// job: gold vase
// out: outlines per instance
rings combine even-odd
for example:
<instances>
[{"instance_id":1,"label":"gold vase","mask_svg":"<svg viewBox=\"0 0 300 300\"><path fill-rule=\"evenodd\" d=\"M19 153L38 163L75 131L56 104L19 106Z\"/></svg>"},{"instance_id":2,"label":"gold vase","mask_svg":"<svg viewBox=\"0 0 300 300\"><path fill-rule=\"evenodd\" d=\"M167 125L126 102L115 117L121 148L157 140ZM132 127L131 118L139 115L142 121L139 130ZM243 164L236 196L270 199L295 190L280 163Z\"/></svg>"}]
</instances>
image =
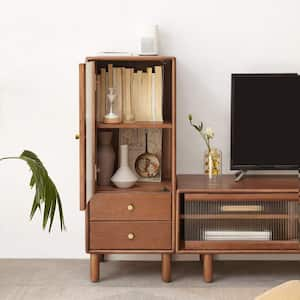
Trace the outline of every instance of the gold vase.
<instances>
[{"instance_id":1,"label":"gold vase","mask_svg":"<svg viewBox=\"0 0 300 300\"><path fill-rule=\"evenodd\" d=\"M220 150L216 148L212 148L210 151L206 150L204 154L204 174L208 176L210 180L216 178L216 176L221 175L222 171L222 154Z\"/></svg>"}]
</instances>

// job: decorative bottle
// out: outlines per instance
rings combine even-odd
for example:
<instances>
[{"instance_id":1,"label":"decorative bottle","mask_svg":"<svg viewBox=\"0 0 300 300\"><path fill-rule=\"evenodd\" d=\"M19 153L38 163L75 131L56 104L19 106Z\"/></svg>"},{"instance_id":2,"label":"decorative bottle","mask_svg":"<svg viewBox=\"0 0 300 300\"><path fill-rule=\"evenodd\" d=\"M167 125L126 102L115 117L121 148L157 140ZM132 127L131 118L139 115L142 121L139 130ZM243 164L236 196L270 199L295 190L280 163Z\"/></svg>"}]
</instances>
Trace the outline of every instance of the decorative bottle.
<instances>
[{"instance_id":1,"label":"decorative bottle","mask_svg":"<svg viewBox=\"0 0 300 300\"><path fill-rule=\"evenodd\" d=\"M120 166L119 168L111 178L111 180L116 187L121 188L129 188L133 186L136 182L138 178L130 168L128 162L128 145L120 145Z\"/></svg>"}]
</instances>

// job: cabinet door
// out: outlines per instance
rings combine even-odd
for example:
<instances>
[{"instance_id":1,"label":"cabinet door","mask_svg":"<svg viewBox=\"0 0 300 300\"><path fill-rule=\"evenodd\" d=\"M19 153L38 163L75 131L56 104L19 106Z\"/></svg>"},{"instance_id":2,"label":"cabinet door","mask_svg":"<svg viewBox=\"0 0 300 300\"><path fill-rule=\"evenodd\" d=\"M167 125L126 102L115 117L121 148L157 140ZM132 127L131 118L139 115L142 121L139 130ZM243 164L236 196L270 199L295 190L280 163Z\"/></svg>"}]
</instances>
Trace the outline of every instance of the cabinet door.
<instances>
[{"instance_id":1,"label":"cabinet door","mask_svg":"<svg viewBox=\"0 0 300 300\"><path fill-rule=\"evenodd\" d=\"M95 129L95 93L96 85L95 62L88 62L85 64L79 64L80 108L80 210L85 210L86 206L86 202L90 200L95 191L95 140L96 136Z\"/></svg>"}]
</instances>

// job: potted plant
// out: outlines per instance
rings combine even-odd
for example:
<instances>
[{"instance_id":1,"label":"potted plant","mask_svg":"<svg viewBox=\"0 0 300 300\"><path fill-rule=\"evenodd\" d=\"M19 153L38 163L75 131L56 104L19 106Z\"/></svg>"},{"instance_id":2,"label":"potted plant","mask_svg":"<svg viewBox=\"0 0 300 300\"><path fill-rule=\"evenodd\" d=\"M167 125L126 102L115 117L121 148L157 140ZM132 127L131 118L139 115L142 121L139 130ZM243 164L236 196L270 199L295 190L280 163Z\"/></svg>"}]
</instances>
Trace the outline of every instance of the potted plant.
<instances>
[{"instance_id":1,"label":"potted plant","mask_svg":"<svg viewBox=\"0 0 300 300\"><path fill-rule=\"evenodd\" d=\"M210 179L216 178L217 175L221 175L222 169L222 158L221 151L216 148L212 147L211 142L214 137L214 133L212 129L208 127L205 130L202 122L198 125L194 123L193 124L193 119L191 114L188 114L188 119L192 127L194 127L200 134L206 145L207 149L204 154L204 172L209 178Z\"/></svg>"}]
</instances>

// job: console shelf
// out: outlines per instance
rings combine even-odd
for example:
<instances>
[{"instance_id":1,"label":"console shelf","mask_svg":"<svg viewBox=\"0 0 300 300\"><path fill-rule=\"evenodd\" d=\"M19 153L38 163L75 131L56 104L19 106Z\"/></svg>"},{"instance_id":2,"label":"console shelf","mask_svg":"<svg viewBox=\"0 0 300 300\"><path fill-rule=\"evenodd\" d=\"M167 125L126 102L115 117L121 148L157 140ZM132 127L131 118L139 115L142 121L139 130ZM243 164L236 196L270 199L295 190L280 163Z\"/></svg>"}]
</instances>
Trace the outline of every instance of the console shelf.
<instances>
[{"instance_id":1,"label":"console shelf","mask_svg":"<svg viewBox=\"0 0 300 300\"><path fill-rule=\"evenodd\" d=\"M97 186L96 189L96 193L102 193L100 192L111 193L124 193L145 192L171 192L172 186L172 185L171 181L165 181L161 182L139 182L133 187L129 189L120 189L115 187L111 185L107 186Z\"/></svg>"},{"instance_id":2,"label":"console shelf","mask_svg":"<svg viewBox=\"0 0 300 300\"><path fill-rule=\"evenodd\" d=\"M238 214L234 214L216 215L210 214L212 215L181 215L180 218L183 219L207 220L220 219L236 220L247 219L260 219L264 220L265 219L278 220L295 219L299 219L299 217L295 216L290 216L286 214L281 214L273 215L269 214L265 215Z\"/></svg>"},{"instance_id":3,"label":"console shelf","mask_svg":"<svg viewBox=\"0 0 300 300\"><path fill-rule=\"evenodd\" d=\"M172 123L168 122L139 122L127 123L113 124L109 124L97 122L96 125L97 128L104 129L131 128L170 128L168 129L172 128Z\"/></svg>"},{"instance_id":4,"label":"console shelf","mask_svg":"<svg viewBox=\"0 0 300 300\"><path fill-rule=\"evenodd\" d=\"M176 253L197 253L203 256L203 274L206 282L212 281L212 255L218 253L300 253L300 225L299 184L297 176L249 176L236 183L233 176L227 175L220 176L214 181L210 181L206 175L179 175L177 179L176 222Z\"/></svg>"}]
</instances>

